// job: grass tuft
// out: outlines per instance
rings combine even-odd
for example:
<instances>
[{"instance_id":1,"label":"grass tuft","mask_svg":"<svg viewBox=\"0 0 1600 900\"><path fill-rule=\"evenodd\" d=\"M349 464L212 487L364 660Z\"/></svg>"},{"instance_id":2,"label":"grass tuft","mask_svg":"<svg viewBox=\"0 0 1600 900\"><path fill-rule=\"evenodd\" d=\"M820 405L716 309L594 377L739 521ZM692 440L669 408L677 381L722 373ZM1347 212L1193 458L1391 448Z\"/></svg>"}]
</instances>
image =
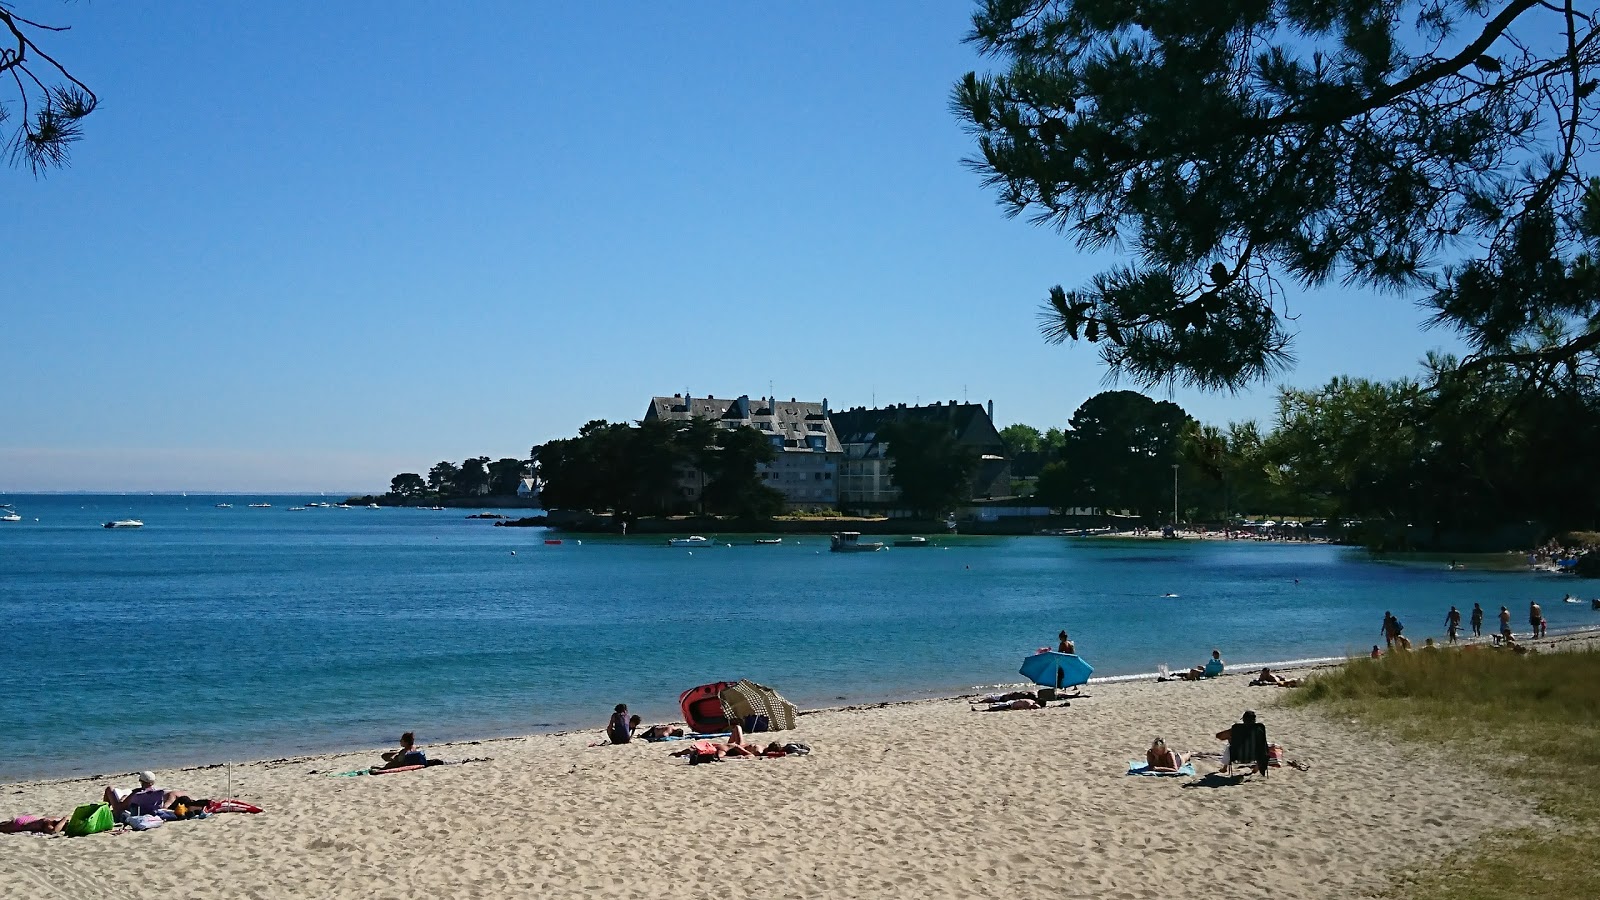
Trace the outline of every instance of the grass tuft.
<instances>
[{"instance_id":1,"label":"grass tuft","mask_svg":"<svg viewBox=\"0 0 1600 900\"><path fill-rule=\"evenodd\" d=\"M1522 656L1477 647L1464 649L1397 653L1380 660L1357 659L1338 670L1314 676L1288 700L1297 706L1318 706L1408 740L1445 746L1455 758L1521 785L1540 800L1540 810L1559 819L1555 829L1536 831L1526 829L1490 836L1484 845L1448 861L1439 871L1406 878L1390 894L1430 900L1484 900L1515 897L1551 898L1600 897L1600 649Z\"/></svg>"}]
</instances>

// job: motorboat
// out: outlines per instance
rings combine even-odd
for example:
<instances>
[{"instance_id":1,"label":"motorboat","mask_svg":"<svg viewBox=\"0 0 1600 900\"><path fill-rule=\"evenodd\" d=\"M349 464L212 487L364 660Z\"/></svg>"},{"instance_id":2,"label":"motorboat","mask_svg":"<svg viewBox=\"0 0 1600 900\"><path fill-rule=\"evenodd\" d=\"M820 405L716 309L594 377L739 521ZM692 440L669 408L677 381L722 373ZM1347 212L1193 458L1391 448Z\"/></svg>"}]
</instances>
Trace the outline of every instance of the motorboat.
<instances>
[{"instance_id":1,"label":"motorboat","mask_svg":"<svg viewBox=\"0 0 1600 900\"><path fill-rule=\"evenodd\" d=\"M754 544L759 545L777 545L782 543L782 538L758 538L754 540Z\"/></svg>"},{"instance_id":2,"label":"motorboat","mask_svg":"<svg viewBox=\"0 0 1600 900\"><path fill-rule=\"evenodd\" d=\"M704 536L695 535L686 537L669 538L667 542L669 546L697 546L708 545L712 542Z\"/></svg>"},{"instance_id":3,"label":"motorboat","mask_svg":"<svg viewBox=\"0 0 1600 900\"><path fill-rule=\"evenodd\" d=\"M287 511L304 511L307 507L295 506L293 507L289 507Z\"/></svg>"},{"instance_id":4,"label":"motorboat","mask_svg":"<svg viewBox=\"0 0 1600 900\"><path fill-rule=\"evenodd\" d=\"M350 509L355 508L350 505L346 503L339 503L341 504L336 504L334 508L346 509Z\"/></svg>"},{"instance_id":5,"label":"motorboat","mask_svg":"<svg viewBox=\"0 0 1600 900\"><path fill-rule=\"evenodd\" d=\"M233 504L224 502L215 504L215 508L222 509L231 509Z\"/></svg>"},{"instance_id":6,"label":"motorboat","mask_svg":"<svg viewBox=\"0 0 1600 900\"><path fill-rule=\"evenodd\" d=\"M252 503L247 505L250 508L270 508L272 504L268 503Z\"/></svg>"},{"instance_id":7,"label":"motorboat","mask_svg":"<svg viewBox=\"0 0 1600 900\"><path fill-rule=\"evenodd\" d=\"M22 520L22 516L14 511L7 509L3 515L0 515L0 522L17 522Z\"/></svg>"},{"instance_id":8,"label":"motorboat","mask_svg":"<svg viewBox=\"0 0 1600 900\"><path fill-rule=\"evenodd\" d=\"M884 549L884 544L880 541L862 542L860 532L842 532L832 535L830 542L830 552L874 552Z\"/></svg>"},{"instance_id":9,"label":"motorboat","mask_svg":"<svg viewBox=\"0 0 1600 900\"><path fill-rule=\"evenodd\" d=\"M134 519L123 519L104 523L103 527L108 529L117 528L135 528L142 527L144 523L140 520Z\"/></svg>"},{"instance_id":10,"label":"motorboat","mask_svg":"<svg viewBox=\"0 0 1600 900\"><path fill-rule=\"evenodd\" d=\"M897 548L909 548L928 547L933 546L926 538L919 536L913 536L906 539L897 540L893 542L893 546Z\"/></svg>"},{"instance_id":11,"label":"motorboat","mask_svg":"<svg viewBox=\"0 0 1600 900\"><path fill-rule=\"evenodd\" d=\"M443 511L444 507L435 505L437 506L428 507L431 511Z\"/></svg>"},{"instance_id":12,"label":"motorboat","mask_svg":"<svg viewBox=\"0 0 1600 900\"><path fill-rule=\"evenodd\" d=\"M372 509L378 509L381 507L376 503L375 502L367 504L367 508Z\"/></svg>"},{"instance_id":13,"label":"motorboat","mask_svg":"<svg viewBox=\"0 0 1600 900\"><path fill-rule=\"evenodd\" d=\"M306 504L307 508L325 508L330 506L330 504L325 502L318 502L314 501Z\"/></svg>"}]
</instances>

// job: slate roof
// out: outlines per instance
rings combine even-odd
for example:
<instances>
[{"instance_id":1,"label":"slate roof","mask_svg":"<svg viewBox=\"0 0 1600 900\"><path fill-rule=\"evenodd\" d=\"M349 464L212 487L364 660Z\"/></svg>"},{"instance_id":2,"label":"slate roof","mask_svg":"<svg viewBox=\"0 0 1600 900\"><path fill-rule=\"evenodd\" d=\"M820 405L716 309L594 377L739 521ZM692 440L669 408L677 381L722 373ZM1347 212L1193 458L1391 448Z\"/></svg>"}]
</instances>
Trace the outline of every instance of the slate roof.
<instances>
[{"instance_id":1,"label":"slate roof","mask_svg":"<svg viewBox=\"0 0 1600 900\"><path fill-rule=\"evenodd\" d=\"M747 420L758 429L763 423L770 426L767 433L784 435L784 450L811 452L808 437L818 433L825 436L823 452L840 453L842 449L823 402L741 397L732 399L669 397L651 398L645 419L686 419L695 417L727 421ZM811 425L821 426L821 431L812 431Z\"/></svg>"}]
</instances>

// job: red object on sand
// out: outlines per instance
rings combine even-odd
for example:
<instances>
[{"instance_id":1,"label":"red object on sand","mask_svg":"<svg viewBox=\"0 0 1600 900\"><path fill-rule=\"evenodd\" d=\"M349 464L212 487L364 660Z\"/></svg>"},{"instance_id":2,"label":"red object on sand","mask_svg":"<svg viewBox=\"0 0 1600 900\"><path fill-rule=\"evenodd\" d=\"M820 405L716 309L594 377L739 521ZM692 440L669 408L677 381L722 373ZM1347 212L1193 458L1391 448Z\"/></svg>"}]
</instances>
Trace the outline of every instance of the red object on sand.
<instances>
[{"instance_id":1,"label":"red object on sand","mask_svg":"<svg viewBox=\"0 0 1600 900\"><path fill-rule=\"evenodd\" d=\"M692 688L680 694L680 707L691 730L698 733L719 733L729 731L730 725L720 695L723 690L735 686L736 682L722 681Z\"/></svg>"},{"instance_id":2,"label":"red object on sand","mask_svg":"<svg viewBox=\"0 0 1600 900\"><path fill-rule=\"evenodd\" d=\"M390 768L375 769L371 770L371 774L378 775L419 770L426 767L422 765L412 765Z\"/></svg>"}]
</instances>

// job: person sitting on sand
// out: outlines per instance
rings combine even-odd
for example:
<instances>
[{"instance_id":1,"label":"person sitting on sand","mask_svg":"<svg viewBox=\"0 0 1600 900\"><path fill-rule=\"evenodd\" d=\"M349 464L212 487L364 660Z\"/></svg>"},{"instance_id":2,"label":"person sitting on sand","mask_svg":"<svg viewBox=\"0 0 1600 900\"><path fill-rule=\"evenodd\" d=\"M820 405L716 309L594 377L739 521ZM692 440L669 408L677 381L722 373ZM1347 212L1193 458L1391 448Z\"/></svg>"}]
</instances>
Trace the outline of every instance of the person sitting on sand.
<instances>
[{"instance_id":1,"label":"person sitting on sand","mask_svg":"<svg viewBox=\"0 0 1600 900\"><path fill-rule=\"evenodd\" d=\"M1220 676L1224 672L1225 666L1218 649L1213 649L1212 658L1203 665L1194 667L1183 673L1179 673L1180 678L1191 681Z\"/></svg>"},{"instance_id":2,"label":"person sitting on sand","mask_svg":"<svg viewBox=\"0 0 1600 900\"><path fill-rule=\"evenodd\" d=\"M1382 652L1379 646L1374 644L1370 654L1370 659L1378 659L1382 657Z\"/></svg>"},{"instance_id":3,"label":"person sitting on sand","mask_svg":"<svg viewBox=\"0 0 1600 900\"><path fill-rule=\"evenodd\" d=\"M400 749L385 751L382 755L383 763L371 768L378 769L390 769L413 766L422 766L427 765L427 759L425 753L415 748L414 733L409 731L400 736Z\"/></svg>"},{"instance_id":4,"label":"person sitting on sand","mask_svg":"<svg viewBox=\"0 0 1600 900\"><path fill-rule=\"evenodd\" d=\"M1060 630L1058 637L1058 652L1068 654L1075 654L1075 644L1069 637L1065 630Z\"/></svg>"},{"instance_id":5,"label":"person sitting on sand","mask_svg":"<svg viewBox=\"0 0 1600 900\"><path fill-rule=\"evenodd\" d=\"M1185 765L1187 760L1184 755L1167 747L1163 738L1158 736L1154 740L1147 753L1146 761L1149 769L1156 772L1175 773Z\"/></svg>"},{"instance_id":6,"label":"person sitting on sand","mask_svg":"<svg viewBox=\"0 0 1600 900\"><path fill-rule=\"evenodd\" d=\"M1264 667L1255 680L1250 682L1250 686L1276 686L1289 688L1301 686L1301 680L1288 678L1276 674L1268 667Z\"/></svg>"},{"instance_id":7,"label":"person sitting on sand","mask_svg":"<svg viewBox=\"0 0 1600 900\"><path fill-rule=\"evenodd\" d=\"M641 721L638 716L629 717L627 704L619 703L614 707L614 711L606 727L606 734L612 744L625 744L631 742L633 730Z\"/></svg>"},{"instance_id":8,"label":"person sitting on sand","mask_svg":"<svg viewBox=\"0 0 1600 900\"><path fill-rule=\"evenodd\" d=\"M153 815L162 809L168 808L176 798L176 793L157 788L154 774L148 770L138 773L139 788L135 790L126 790L107 785L101 799L111 807L114 821L121 822L134 815Z\"/></svg>"},{"instance_id":9,"label":"person sitting on sand","mask_svg":"<svg viewBox=\"0 0 1600 900\"><path fill-rule=\"evenodd\" d=\"M56 834L62 832L70 817L44 817L28 815L18 815L8 820L0 821L0 834L38 833L45 834Z\"/></svg>"}]
</instances>

